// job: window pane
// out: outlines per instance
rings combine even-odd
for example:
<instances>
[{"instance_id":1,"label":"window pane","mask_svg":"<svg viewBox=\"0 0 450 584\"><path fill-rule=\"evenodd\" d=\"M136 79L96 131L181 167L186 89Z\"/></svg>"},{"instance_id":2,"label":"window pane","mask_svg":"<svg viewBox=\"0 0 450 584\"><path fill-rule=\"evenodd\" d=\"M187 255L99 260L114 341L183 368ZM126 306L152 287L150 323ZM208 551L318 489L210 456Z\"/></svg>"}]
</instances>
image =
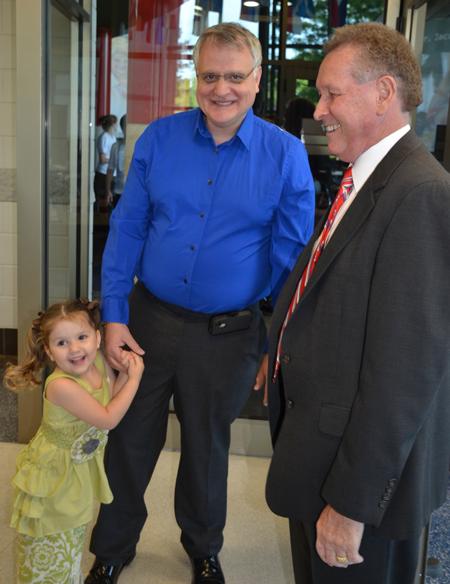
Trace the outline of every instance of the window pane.
<instances>
[{"instance_id":1,"label":"window pane","mask_svg":"<svg viewBox=\"0 0 450 584\"><path fill-rule=\"evenodd\" d=\"M362 22L382 21L384 12L384 0L294 0L288 2L288 25L286 33L286 59L302 59L306 61L320 61L323 55L322 48L334 28L347 24Z\"/></svg>"},{"instance_id":2,"label":"window pane","mask_svg":"<svg viewBox=\"0 0 450 584\"><path fill-rule=\"evenodd\" d=\"M423 81L423 103L417 108L416 123L416 132L422 139L427 147L436 157L439 161L443 161L445 135L449 109L450 89L450 7L445 0L428 2L421 64Z\"/></svg>"}]
</instances>

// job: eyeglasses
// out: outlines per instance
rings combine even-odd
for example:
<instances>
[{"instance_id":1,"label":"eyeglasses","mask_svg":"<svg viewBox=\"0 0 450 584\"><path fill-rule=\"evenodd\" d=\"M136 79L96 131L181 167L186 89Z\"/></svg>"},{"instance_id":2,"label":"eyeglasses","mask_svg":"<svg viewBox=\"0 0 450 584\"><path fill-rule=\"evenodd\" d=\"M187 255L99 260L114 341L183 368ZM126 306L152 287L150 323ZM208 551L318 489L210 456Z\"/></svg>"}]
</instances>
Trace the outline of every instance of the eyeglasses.
<instances>
[{"instance_id":1,"label":"eyeglasses","mask_svg":"<svg viewBox=\"0 0 450 584\"><path fill-rule=\"evenodd\" d=\"M256 67L255 65L250 72L246 74L238 72L233 72L222 74L218 74L210 72L202 73L197 73L197 78L201 80L203 83L211 85L216 83L222 78L228 83L230 83L238 85L242 83L255 71Z\"/></svg>"}]
</instances>

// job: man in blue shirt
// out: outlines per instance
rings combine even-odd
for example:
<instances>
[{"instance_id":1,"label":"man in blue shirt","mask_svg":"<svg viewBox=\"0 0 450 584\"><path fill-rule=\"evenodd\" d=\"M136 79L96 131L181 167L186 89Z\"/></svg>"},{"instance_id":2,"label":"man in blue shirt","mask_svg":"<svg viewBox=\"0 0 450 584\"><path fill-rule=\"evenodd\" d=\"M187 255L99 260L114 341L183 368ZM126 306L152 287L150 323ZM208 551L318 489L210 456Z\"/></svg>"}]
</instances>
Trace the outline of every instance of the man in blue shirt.
<instances>
[{"instance_id":1,"label":"man in blue shirt","mask_svg":"<svg viewBox=\"0 0 450 584\"><path fill-rule=\"evenodd\" d=\"M226 491L230 426L245 404L255 380L266 339L258 302L268 294L276 295L312 232L314 212L313 183L304 147L298 139L253 115L252 108L261 78L261 48L257 38L238 24L221 24L204 31L195 48L194 57L198 81L197 98L200 108L154 121L137 141L124 192L111 218L110 231L103 260L102 299L106 354L113 367L121 369L120 354L124 346L146 357L146 369L136 399L120 425L110 435L105 464L114 496L112 505L102 506L90 546L97 559L85 583L116 583L121 570L133 559L140 532L147 517L144 494L165 439L169 405L172 396L181 428L181 456L175 492L175 514L182 532L181 541L193 564L193 584L225 582L217 556L222 546L226 512Z\"/></svg>"}]
</instances>

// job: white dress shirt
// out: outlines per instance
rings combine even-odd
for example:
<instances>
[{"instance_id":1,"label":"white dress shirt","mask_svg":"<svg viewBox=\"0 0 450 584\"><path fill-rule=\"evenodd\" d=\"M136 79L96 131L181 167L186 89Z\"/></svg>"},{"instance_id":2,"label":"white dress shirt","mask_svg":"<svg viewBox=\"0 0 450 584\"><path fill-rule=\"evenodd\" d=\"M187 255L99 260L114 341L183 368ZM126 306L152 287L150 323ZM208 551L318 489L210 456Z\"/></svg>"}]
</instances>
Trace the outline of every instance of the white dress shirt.
<instances>
[{"instance_id":1,"label":"white dress shirt","mask_svg":"<svg viewBox=\"0 0 450 584\"><path fill-rule=\"evenodd\" d=\"M326 243L327 244L346 212L369 177L381 161L388 153L391 149L410 129L410 125L408 124L384 138L364 152L358 157L352 165L353 188L350 194L339 210L327 238Z\"/></svg>"}]
</instances>

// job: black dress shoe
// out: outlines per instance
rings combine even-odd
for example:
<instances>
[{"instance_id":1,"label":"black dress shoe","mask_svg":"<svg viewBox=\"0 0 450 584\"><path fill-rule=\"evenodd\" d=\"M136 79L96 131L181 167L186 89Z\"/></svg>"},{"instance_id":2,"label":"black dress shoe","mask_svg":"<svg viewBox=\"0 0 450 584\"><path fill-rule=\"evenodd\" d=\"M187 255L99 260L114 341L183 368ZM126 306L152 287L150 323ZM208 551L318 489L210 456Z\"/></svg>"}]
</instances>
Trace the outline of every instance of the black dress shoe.
<instances>
[{"instance_id":1,"label":"black dress shoe","mask_svg":"<svg viewBox=\"0 0 450 584\"><path fill-rule=\"evenodd\" d=\"M224 575L221 568L219 560L217 555L212 555L205 558L191 559L193 570L193 575L192 584L225 584Z\"/></svg>"},{"instance_id":2,"label":"black dress shoe","mask_svg":"<svg viewBox=\"0 0 450 584\"><path fill-rule=\"evenodd\" d=\"M134 556L132 556L123 563L117 565L113 565L102 562L100 560L96 559L85 581L85 584L115 584L118 582L119 576L124 567L128 566L134 558Z\"/></svg>"}]
</instances>

